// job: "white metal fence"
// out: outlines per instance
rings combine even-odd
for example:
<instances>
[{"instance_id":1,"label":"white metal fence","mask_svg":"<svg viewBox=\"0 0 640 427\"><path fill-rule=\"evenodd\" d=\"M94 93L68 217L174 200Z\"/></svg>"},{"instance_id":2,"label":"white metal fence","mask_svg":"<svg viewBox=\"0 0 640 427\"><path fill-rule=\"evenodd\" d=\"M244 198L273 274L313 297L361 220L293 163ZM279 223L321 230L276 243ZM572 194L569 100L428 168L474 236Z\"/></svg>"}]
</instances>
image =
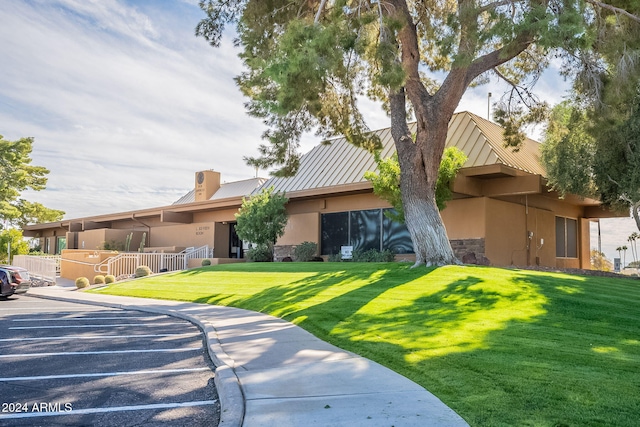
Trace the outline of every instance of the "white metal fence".
<instances>
[{"instance_id":1,"label":"white metal fence","mask_svg":"<svg viewBox=\"0 0 640 427\"><path fill-rule=\"evenodd\" d=\"M194 258L207 258L210 252L208 246L204 246L199 248L191 248L179 253L124 253L107 259L100 264L95 265L94 271L98 273L119 277L125 275L132 275L139 266L148 266L153 273L165 271L171 271L184 270L188 268L188 260Z\"/></svg>"},{"instance_id":2,"label":"white metal fence","mask_svg":"<svg viewBox=\"0 0 640 427\"><path fill-rule=\"evenodd\" d=\"M45 282L56 283L56 278L59 274L60 268L61 257L57 255L43 256L15 255L12 263L13 265L27 269L32 277L37 280L41 280Z\"/></svg>"}]
</instances>

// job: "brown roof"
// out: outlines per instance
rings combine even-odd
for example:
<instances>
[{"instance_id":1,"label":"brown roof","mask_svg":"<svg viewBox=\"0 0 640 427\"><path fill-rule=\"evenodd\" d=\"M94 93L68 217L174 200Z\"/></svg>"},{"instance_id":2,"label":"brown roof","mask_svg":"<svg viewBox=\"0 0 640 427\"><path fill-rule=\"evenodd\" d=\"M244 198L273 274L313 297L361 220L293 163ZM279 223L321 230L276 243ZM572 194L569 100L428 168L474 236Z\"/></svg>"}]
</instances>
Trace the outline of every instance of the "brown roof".
<instances>
[{"instance_id":1,"label":"brown roof","mask_svg":"<svg viewBox=\"0 0 640 427\"><path fill-rule=\"evenodd\" d=\"M378 171L372 154L347 142L345 138L335 138L315 147L301 158L299 171L295 176L287 178L271 178L262 187L273 186L276 191L292 192L347 185L366 181L363 176L366 171ZM461 112L454 115L449 125L447 140L447 146L456 146L469 157L463 168L500 164L532 174L545 175L544 170L540 164L539 143L527 138L518 152L503 146L502 127L471 113ZM373 131L381 140L383 147L381 154L383 158L391 156L396 150L389 128ZM412 122L409 129L414 133L416 124Z\"/></svg>"}]
</instances>

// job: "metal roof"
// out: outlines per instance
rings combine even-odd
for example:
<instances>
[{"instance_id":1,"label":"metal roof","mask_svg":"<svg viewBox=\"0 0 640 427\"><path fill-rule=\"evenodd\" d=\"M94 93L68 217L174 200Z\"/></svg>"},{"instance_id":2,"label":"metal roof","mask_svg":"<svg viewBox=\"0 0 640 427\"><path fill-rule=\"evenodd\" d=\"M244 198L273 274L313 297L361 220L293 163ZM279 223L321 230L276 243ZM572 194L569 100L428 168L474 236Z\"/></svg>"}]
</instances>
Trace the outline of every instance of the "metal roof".
<instances>
[{"instance_id":1,"label":"metal roof","mask_svg":"<svg viewBox=\"0 0 640 427\"><path fill-rule=\"evenodd\" d=\"M218 200L228 198L249 196L253 191L262 186L267 180L266 178L253 178L250 179L226 183L222 183L220 187L212 196L209 200ZM172 204L174 205L191 203L195 203L195 188L189 192Z\"/></svg>"},{"instance_id":2,"label":"metal roof","mask_svg":"<svg viewBox=\"0 0 640 427\"><path fill-rule=\"evenodd\" d=\"M263 187L273 186L276 191L291 192L366 182L363 176L366 171L377 171L377 166L372 154L347 142L345 138L336 138L318 145L301 157L299 170L295 176L287 178L273 177L266 182ZM502 128L498 125L469 112L455 113L450 123L446 146L457 146L467 155L468 159L463 168L501 164L533 174L545 175L544 170L540 164L539 143L527 138L518 152L503 146ZM390 157L395 151L395 145L392 138L390 127L372 132L378 135L383 145L381 157ZM415 132L416 124L412 122L409 126L411 132Z\"/></svg>"}]
</instances>

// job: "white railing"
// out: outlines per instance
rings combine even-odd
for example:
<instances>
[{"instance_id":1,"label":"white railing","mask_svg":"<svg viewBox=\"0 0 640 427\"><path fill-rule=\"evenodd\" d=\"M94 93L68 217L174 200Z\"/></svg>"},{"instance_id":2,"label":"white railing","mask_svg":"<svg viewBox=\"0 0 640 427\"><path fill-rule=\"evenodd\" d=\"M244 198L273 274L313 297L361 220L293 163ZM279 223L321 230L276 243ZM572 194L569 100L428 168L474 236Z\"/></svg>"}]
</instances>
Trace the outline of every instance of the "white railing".
<instances>
[{"instance_id":1,"label":"white railing","mask_svg":"<svg viewBox=\"0 0 640 427\"><path fill-rule=\"evenodd\" d=\"M36 279L55 284L60 268L61 257L57 255L42 256L24 255L15 255L13 259L13 265L27 269L30 275Z\"/></svg>"},{"instance_id":2,"label":"white railing","mask_svg":"<svg viewBox=\"0 0 640 427\"><path fill-rule=\"evenodd\" d=\"M101 263L94 266L94 271L98 273L119 277L125 275L133 275L138 267L144 265L149 267L153 273L157 273L165 271L171 271L184 270L188 268L188 260L194 258L206 258L209 253L208 245L198 248L190 248L180 253L124 253L107 259Z\"/></svg>"}]
</instances>

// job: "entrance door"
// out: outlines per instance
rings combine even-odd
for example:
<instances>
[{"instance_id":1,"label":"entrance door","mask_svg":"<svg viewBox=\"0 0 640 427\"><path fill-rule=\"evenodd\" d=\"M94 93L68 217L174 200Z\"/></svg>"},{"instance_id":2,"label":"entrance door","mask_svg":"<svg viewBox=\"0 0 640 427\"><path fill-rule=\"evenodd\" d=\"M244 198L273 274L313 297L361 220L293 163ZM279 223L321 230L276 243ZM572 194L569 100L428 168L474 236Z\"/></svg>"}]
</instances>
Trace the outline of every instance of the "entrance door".
<instances>
[{"instance_id":1,"label":"entrance door","mask_svg":"<svg viewBox=\"0 0 640 427\"><path fill-rule=\"evenodd\" d=\"M230 238L229 242L230 248L230 258L244 258L243 250L243 246L242 241L238 236L235 229L236 223L229 223L230 227Z\"/></svg>"}]
</instances>

